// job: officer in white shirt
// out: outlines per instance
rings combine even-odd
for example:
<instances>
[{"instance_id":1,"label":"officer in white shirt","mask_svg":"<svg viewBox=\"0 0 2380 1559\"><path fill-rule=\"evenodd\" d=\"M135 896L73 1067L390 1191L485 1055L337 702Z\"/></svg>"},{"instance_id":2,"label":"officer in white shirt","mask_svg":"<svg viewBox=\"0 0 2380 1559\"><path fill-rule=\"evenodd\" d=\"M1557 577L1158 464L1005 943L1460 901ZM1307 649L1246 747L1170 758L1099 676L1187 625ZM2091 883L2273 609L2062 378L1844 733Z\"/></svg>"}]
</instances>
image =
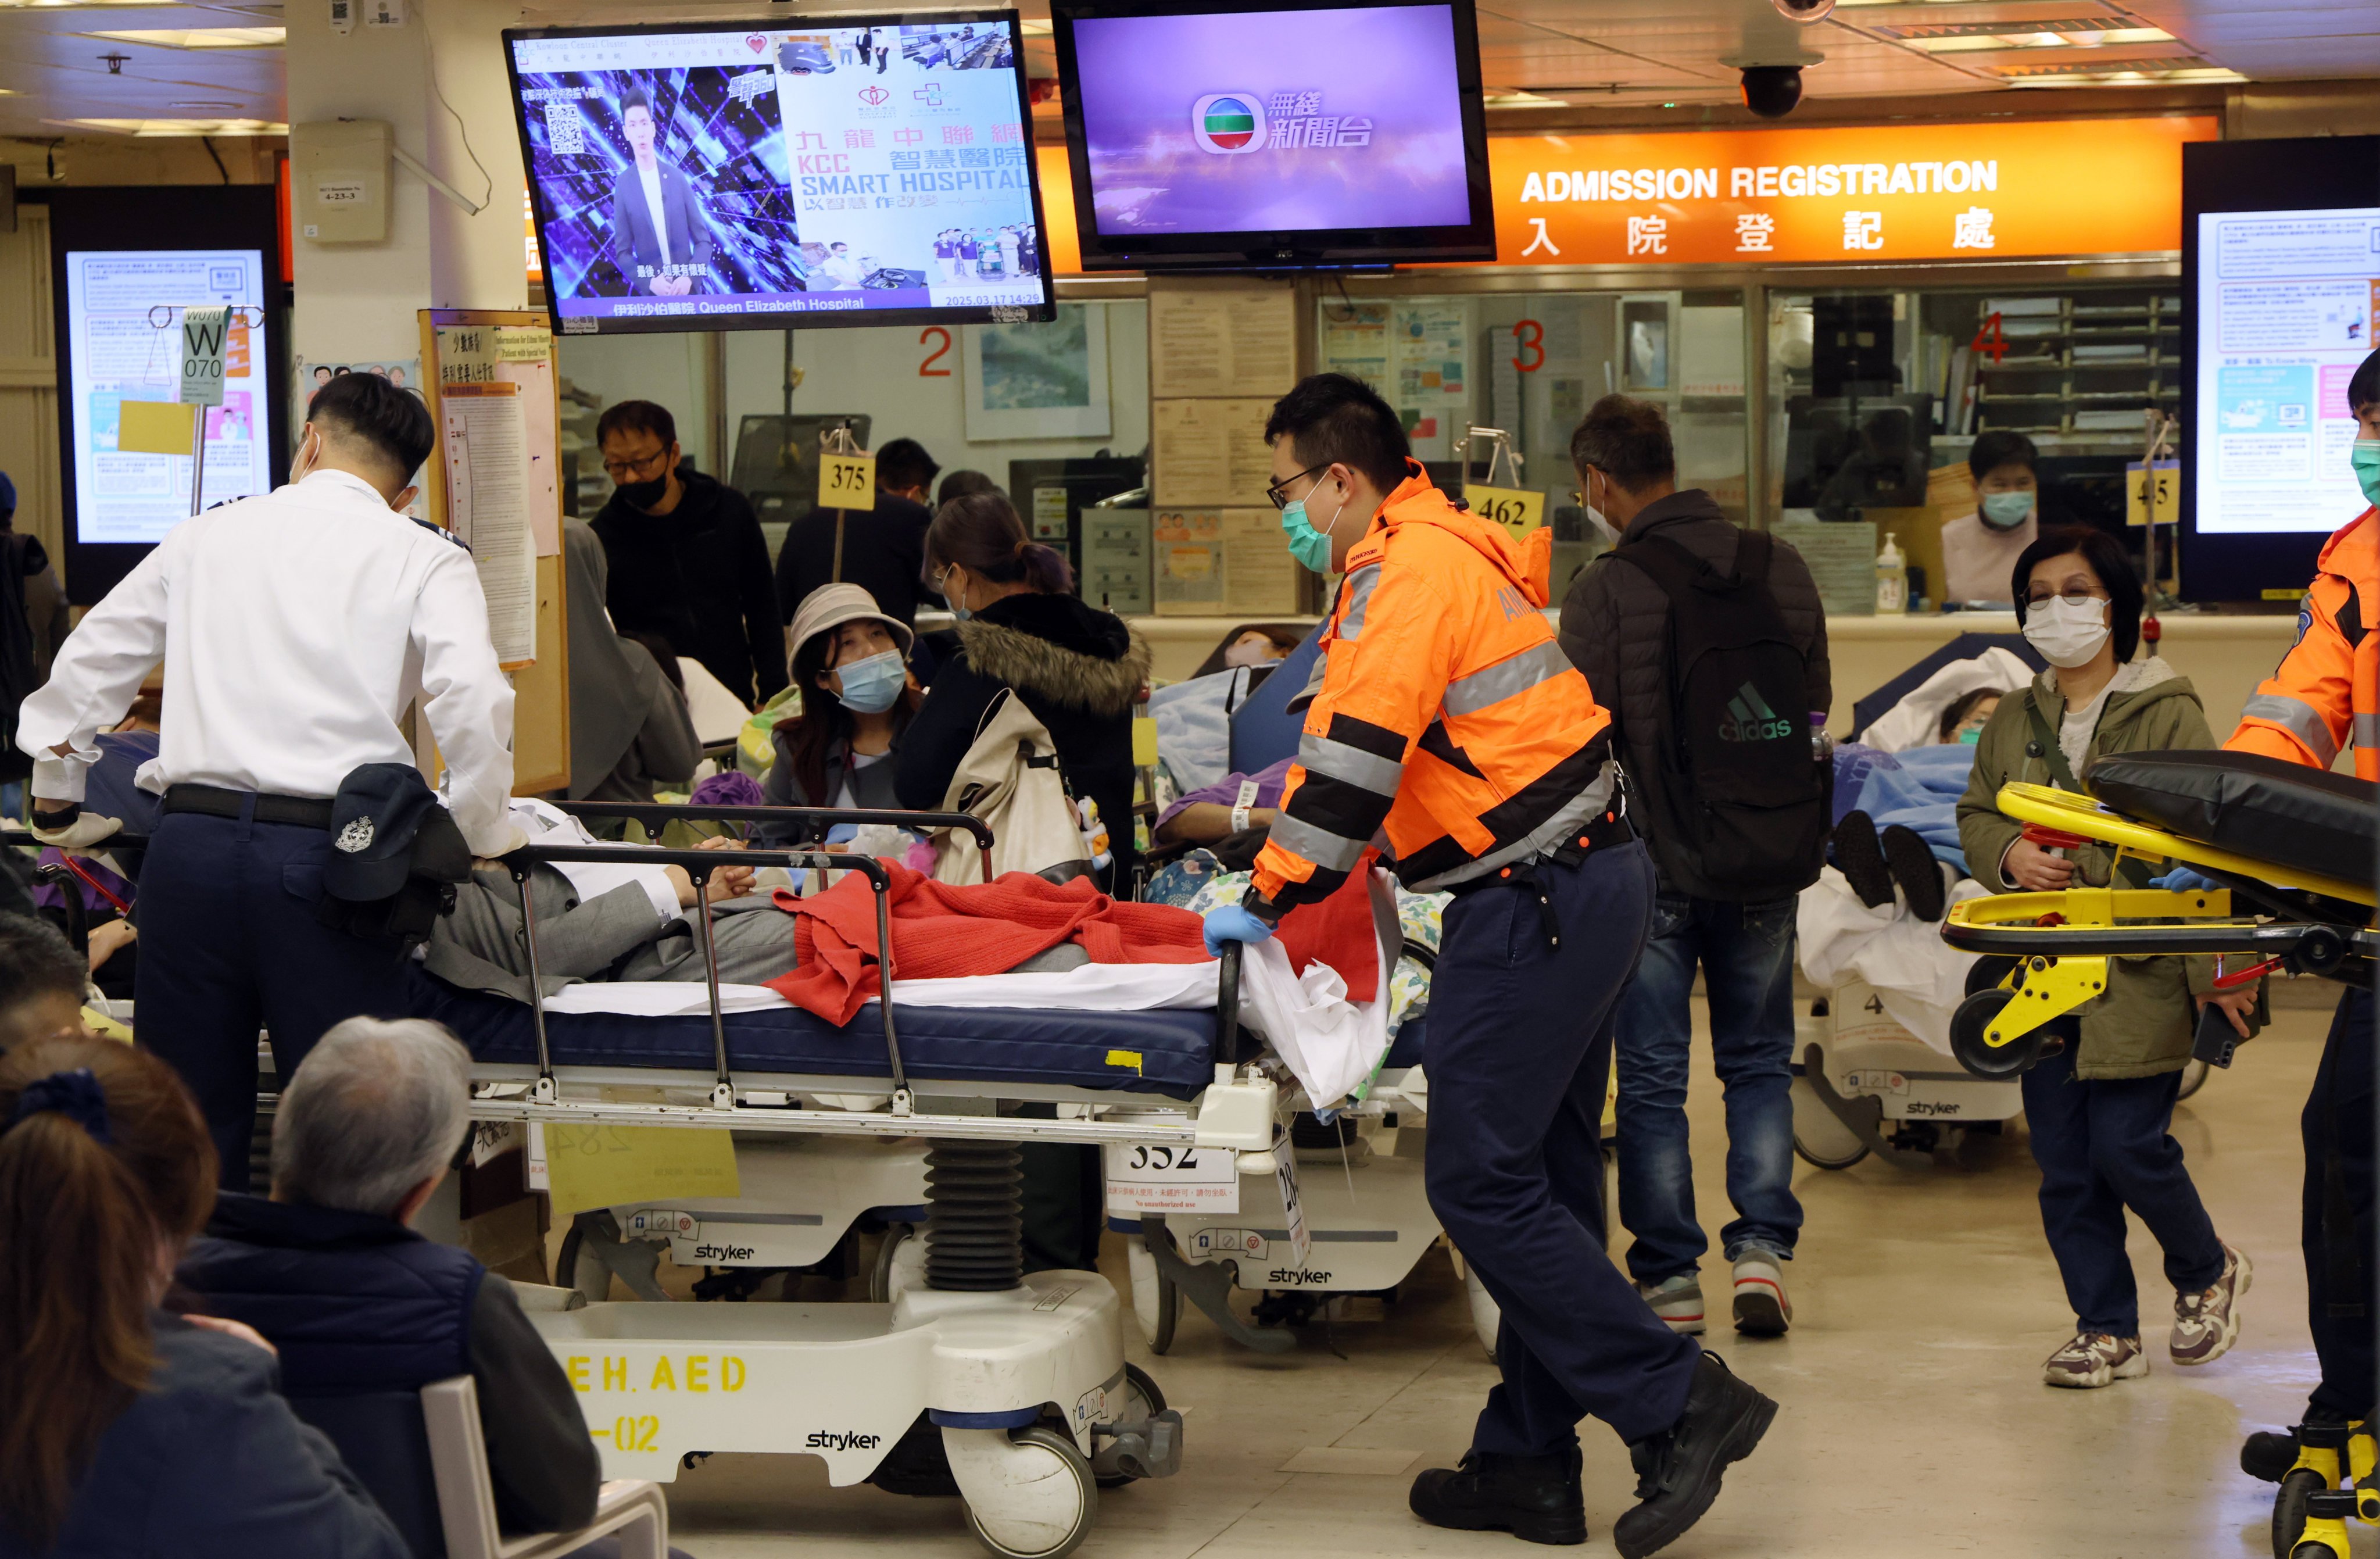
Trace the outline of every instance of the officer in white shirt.
<instances>
[{"instance_id":1,"label":"officer in white shirt","mask_svg":"<svg viewBox=\"0 0 2380 1559\"><path fill-rule=\"evenodd\" d=\"M419 398L370 373L340 375L313 396L289 486L210 510L177 526L81 621L56 658L49 682L23 703L18 742L34 760L34 832L47 843L94 845L120 825L79 809L98 730L115 723L162 657L169 720L139 783L165 798L140 876L141 960L135 990L140 1041L176 1066L197 1096L220 1154L224 1184L245 1189L255 1094L257 1029L270 1030L278 1075L286 1079L325 1029L349 1016L405 1014L405 948L398 939L333 929L319 919L332 798L359 765L414 761L401 716L418 700L447 766L451 814L473 855L497 857L521 841L505 808L512 785L513 691L499 669L476 568L466 548L402 513L433 443L432 419Z\"/></svg>"}]
</instances>

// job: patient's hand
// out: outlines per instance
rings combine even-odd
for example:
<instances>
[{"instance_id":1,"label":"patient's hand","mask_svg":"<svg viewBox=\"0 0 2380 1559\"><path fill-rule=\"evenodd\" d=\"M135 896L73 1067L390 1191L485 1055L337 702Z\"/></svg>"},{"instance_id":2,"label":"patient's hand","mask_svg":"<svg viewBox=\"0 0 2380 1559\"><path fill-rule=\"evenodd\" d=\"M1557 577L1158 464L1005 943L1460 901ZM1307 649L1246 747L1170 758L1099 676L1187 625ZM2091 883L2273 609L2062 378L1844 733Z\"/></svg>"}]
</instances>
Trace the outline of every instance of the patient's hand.
<instances>
[{"instance_id":1,"label":"patient's hand","mask_svg":"<svg viewBox=\"0 0 2380 1559\"><path fill-rule=\"evenodd\" d=\"M755 869L747 866L723 866L713 871L705 885L704 901L713 903L747 895L752 892ZM662 868L674 886L680 908L692 908L696 902L696 894L691 876L684 868L672 864Z\"/></svg>"},{"instance_id":2,"label":"patient's hand","mask_svg":"<svg viewBox=\"0 0 2380 1559\"><path fill-rule=\"evenodd\" d=\"M2074 861L2048 852L2021 837L2009 850L2003 861L2003 876L2022 890L2036 892L2058 891L2070 886L2074 875Z\"/></svg>"}]
</instances>

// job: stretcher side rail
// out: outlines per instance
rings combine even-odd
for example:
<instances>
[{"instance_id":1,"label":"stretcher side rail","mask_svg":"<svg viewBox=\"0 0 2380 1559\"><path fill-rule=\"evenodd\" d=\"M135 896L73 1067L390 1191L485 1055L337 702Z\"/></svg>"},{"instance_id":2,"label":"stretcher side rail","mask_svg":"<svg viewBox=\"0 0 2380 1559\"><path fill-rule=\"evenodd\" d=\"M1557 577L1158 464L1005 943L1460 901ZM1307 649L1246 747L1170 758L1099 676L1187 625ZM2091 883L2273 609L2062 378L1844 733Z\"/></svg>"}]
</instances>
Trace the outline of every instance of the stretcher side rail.
<instances>
[{"instance_id":1,"label":"stretcher side rail","mask_svg":"<svg viewBox=\"0 0 2380 1559\"><path fill-rule=\"evenodd\" d=\"M710 877L722 866L753 865L860 872L871 884L880 949L890 949L890 871L870 855L793 849L743 848L730 851L616 845L527 845L500 859L521 891L537 1061L530 1081L483 1080L474 1085L474 1118L532 1121L563 1118L584 1124L702 1127L825 1135L920 1135L986 1140L1166 1142L1253 1150L1269 1146L1272 1086L1225 1082L1237 1045L1241 944L1228 943L1219 961L1217 1015L1218 1089L1229 1087L1232 1105L1173 1124L1145 1117L1120 1123L1084 1118L1051 1121L1002 1114L920 1114L902 1059L895 1024L893 970L880 961L880 1008L893 1089L888 1111L806 1110L793 1105L790 1090L738 1089L729 1060L715 943L709 913L694 914L701 945L715 1063L705 1104L633 1103L565 1097L552 1060L528 871L537 863L618 864L624 858L686 870L700 907ZM636 807L671 818L741 813L777 817L789 809ZM961 1084L929 1083L929 1097L973 1092ZM979 821L953 813L982 839L990 835ZM847 822L857 812L829 813ZM935 814L891 813L911 819ZM767 1103L746 1101L773 1095Z\"/></svg>"},{"instance_id":2,"label":"stretcher side rail","mask_svg":"<svg viewBox=\"0 0 2380 1559\"><path fill-rule=\"evenodd\" d=\"M526 845L501 858L520 891L539 1074L532 1094L542 1103L559 1099L551 1059L534 906L527 880L534 864L616 864L629 855L645 864L680 867L695 887L696 911L692 916L702 951L716 1070L711 1100L720 1110L735 1108L735 1091L729 1064L714 932L708 908L707 886L713 872L727 865L774 866L829 871L856 871L868 879L873 896L880 953L890 949L890 871L872 856L803 850L697 850L615 845ZM879 1004L894 1093L895 1114L907 1114L910 1093L895 1031L890 961L879 957L882 996Z\"/></svg>"},{"instance_id":3,"label":"stretcher side rail","mask_svg":"<svg viewBox=\"0 0 2380 1559\"><path fill-rule=\"evenodd\" d=\"M978 846L985 881L992 880L993 831L980 819L969 813L876 809L711 806L693 804L575 801L552 803L558 810L580 819L618 817L648 825L664 825L672 822L783 822L831 826L834 824L885 824L921 832L938 829L957 829L970 834Z\"/></svg>"}]
</instances>

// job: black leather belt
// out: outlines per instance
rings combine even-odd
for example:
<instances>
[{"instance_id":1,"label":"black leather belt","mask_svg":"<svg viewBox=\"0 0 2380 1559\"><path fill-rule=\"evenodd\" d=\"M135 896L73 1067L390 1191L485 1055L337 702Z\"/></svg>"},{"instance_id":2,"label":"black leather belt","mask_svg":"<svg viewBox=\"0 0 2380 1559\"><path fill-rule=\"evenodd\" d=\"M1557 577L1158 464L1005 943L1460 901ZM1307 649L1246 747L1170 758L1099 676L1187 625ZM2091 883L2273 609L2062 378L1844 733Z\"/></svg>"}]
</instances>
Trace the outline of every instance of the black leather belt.
<instances>
[{"instance_id":1,"label":"black leather belt","mask_svg":"<svg viewBox=\"0 0 2380 1559\"><path fill-rule=\"evenodd\" d=\"M163 809L168 813L187 812L237 819L244 814L252 800L255 822L307 827L327 831L331 825L333 803L328 799L247 792L185 782L168 786Z\"/></svg>"}]
</instances>

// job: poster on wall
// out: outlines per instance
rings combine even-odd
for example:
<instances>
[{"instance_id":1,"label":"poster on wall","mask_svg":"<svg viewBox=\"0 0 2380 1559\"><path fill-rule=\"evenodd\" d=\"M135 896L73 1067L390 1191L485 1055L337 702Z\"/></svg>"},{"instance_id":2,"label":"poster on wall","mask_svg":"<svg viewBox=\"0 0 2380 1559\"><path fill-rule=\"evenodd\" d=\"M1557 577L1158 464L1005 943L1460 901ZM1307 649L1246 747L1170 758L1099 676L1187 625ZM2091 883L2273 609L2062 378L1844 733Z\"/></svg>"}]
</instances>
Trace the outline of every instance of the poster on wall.
<instances>
[{"instance_id":1,"label":"poster on wall","mask_svg":"<svg viewBox=\"0 0 2380 1559\"><path fill-rule=\"evenodd\" d=\"M2199 213L2195 409L2186 453L2195 466L2196 530L2202 534L2329 532L2367 506L2349 460L2358 427L2345 396L2349 379L2372 348L2380 322L2380 207Z\"/></svg>"},{"instance_id":2,"label":"poster on wall","mask_svg":"<svg viewBox=\"0 0 2380 1559\"><path fill-rule=\"evenodd\" d=\"M182 310L192 305L234 305L225 334L222 404L205 412L205 453L200 507L270 491L273 425L266 377L272 347L266 335L264 253L255 250L69 250L66 255L66 304L74 476L70 532L80 543L153 543L191 513L192 461L185 456L135 453L119 448L117 437L125 401L176 401L180 392Z\"/></svg>"},{"instance_id":3,"label":"poster on wall","mask_svg":"<svg viewBox=\"0 0 2380 1559\"><path fill-rule=\"evenodd\" d=\"M1111 432L1105 304L1060 305L1055 320L1046 323L969 325L965 328L965 436L969 443L1020 439L1104 438Z\"/></svg>"}]
</instances>

